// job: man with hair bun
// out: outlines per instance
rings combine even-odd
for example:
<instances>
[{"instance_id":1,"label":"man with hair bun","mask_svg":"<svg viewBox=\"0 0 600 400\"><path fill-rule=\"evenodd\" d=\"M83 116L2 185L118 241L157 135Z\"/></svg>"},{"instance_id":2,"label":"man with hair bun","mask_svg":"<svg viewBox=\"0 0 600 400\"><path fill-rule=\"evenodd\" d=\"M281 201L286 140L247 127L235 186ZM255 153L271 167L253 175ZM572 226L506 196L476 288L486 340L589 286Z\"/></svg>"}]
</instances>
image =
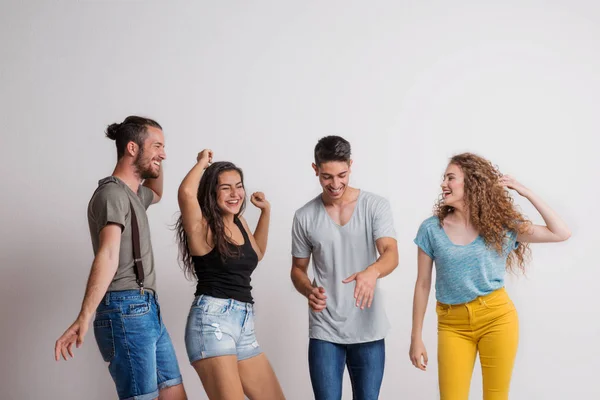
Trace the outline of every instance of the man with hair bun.
<instances>
[{"instance_id":1,"label":"man with hair bun","mask_svg":"<svg viewBox=\"0 0 600 400\"><path fill-rule=\"evenodd\" d=\"M101 180L88 205L88 221L93 249L95 255L80 312L75 321L55 343L55 359L73 357L72 346L81 347L94 313L93 327L97 345L115 383L119 399L147 400L151 399L178 400L187 399L171 339L162 321L157 297L155 267L146 208L160 201L163 189L162 162L165 158L163 129L155 120L131 115L122 122L109 125L105 135L116 142L118 160L112 175Z\"/></svg>"}]
</instances>

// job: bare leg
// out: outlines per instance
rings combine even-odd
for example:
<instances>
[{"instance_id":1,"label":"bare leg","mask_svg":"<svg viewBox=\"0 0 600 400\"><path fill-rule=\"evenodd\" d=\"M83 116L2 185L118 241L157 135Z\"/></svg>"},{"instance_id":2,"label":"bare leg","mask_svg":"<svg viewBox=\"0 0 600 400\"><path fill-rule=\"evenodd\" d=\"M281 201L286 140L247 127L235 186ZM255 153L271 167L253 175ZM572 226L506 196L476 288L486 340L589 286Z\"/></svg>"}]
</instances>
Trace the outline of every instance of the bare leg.
<instances>
[{"instance_id":1,"label":"bare leg","mask_svg":"<svg viewBox=\"0 0 600 400\"><path fill-rule=\"evenodd\" d=\"M272 368L267 358L264 353L251 358L238 362L239 374L244 392L250 400L285 400L282 389Z\"/></svg>"},{"instance_id":2,"label":"bare leg","mask_svg":"<svg viewBox=\"0 0 600 400\"><path fill-rule=\"evenodd\" d=\"M187 400L186 393L182 383L181 384L169 387L159 390L159 400Z\"/></svg>"},{"instance_id":3,"label":"bare leg","mask_svg":"<svg viewBox=\"0 0 600 400\"><path fill-rule=\"evenodd\" d=\"M228 355L209 358L197 361L192 364L199 376L206 393L210 400L244 400L244 393L238 370L238 364L236 355Z\"/></svg>"}]
</instances>

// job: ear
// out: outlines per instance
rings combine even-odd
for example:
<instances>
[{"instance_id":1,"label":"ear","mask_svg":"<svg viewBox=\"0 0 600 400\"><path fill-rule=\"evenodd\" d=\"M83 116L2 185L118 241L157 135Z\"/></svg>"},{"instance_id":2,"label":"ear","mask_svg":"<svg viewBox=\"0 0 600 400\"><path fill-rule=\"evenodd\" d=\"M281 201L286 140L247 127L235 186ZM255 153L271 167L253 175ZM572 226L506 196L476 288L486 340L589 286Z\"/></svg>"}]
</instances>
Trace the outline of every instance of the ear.
<instances>
[{"instance_id":1,"label":"ear","mask_svg":"<svg viewBox=\"0 0 600 400\"><path fill-rule=\"evenodd\" d=\"M135 142L131 141L127 143L126 149L127 153L131 156L135 156L137 154L139 147Z\"/></svg>"},{"instance_id":2,"label":"ear","mask_svg":"<svg viewBox=\"0 0 600 400\"><path fill-rule=\"evenodd\" d=\"M319 174L319 170L316 164L314 163L312 163L312 167L314 171L316 176L320 175Z\"/></svg>"},{"instance_id":3,"label":"ear","mask_svg":"<svg viewBox=\"0 0 600 400\"><path fill-rule=\"evenodd\" d=\"M353 162L353 161L351 158L348 162L349 170L349 172L352 172L352 167L351 169Z\"/></svg>"}]
</instances>

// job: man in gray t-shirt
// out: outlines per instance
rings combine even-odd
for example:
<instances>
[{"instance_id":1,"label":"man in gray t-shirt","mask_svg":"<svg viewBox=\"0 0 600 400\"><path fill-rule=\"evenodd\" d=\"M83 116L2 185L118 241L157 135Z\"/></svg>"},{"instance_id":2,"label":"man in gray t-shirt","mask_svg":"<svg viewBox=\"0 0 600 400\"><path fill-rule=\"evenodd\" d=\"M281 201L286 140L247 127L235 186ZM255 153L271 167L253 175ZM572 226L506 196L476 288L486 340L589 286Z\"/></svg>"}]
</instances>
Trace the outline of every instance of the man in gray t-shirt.
<instances>
[{"instance_id":1,"label":"man in gray t-shirt","mask_svg":"<svg viewBox=\"0 0 600 400\"><path fill-rule=\"evenodd\" d=\"M163 189L162 162L165 158L163 129L157 122L147 118L130 116L121 123L110 124L105 135L116 142L118 161L112 175L101 180L88 205L88 221L94 255L94 259L80 311L76 320L57 341L55 347L55 359L73 357L72 346L78 347L82 344L93 317L93 330L98 347L114 381L119 399L142 398L147 399L164 398L183 400L186 396L174 348L162 320L156 294L155 268L146 208L160 200ZM134 239L139 236L139 259L134 261ZM137 273L135 264L141 262L141 273ZM134 235L133 229L136 225L140 235Z\"/></svg>"},{"instance_id":2,"label":"man in gray t-shirt","mask_svg":"<svg viewBox=\"0 0 600 400\"><path fill-rule=\"evenodd\" d=\"M369 400L378 398L382 380L385 360L384 338L389 328L384 306L378 294L377 280L391 273L398 264L398 254L393 219L389 202L380 196L348 186L352 163L350 143L338 136L328 136L321 139L315 147L315 161L313 167L324 191L295 212L292 231L292 280L297 290L309 300L309 367L315 400L336 400L341 399L344 365L348 366L355 399ZM311 256L313 261L314 281L309 280L307 272Z\"/></svg>"}]
</instances>

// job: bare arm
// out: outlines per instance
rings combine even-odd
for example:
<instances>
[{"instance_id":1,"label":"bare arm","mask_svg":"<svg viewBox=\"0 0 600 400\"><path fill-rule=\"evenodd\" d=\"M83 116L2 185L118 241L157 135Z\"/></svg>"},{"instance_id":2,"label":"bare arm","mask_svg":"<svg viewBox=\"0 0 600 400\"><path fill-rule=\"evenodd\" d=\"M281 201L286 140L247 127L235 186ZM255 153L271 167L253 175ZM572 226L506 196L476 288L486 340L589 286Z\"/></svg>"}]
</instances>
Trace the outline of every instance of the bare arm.
<instances>
[{"instance_id":1,"label":"bare arm","mask_svg":"<svg viewBox=\"0 0 600 400\"><path fill-rule=\"evenodd\" d=\"M261 254L259 256L259 260L261 260L266 252L267 246L271 211L270 204L266 199L263 192L256 192L251 195L251 202L262 211L261 212L254 234L254 237Z\"/></svg>"},{"instance_id":2,"label":"bare arm","mask_svg":"<svg viewBox=\"0 0 600 400\"><path fill-rule=\"evenodd\" d=\"M255 238L258 246L261 252L260 260L262 257L266 251L268 240L268 236L270 217L270 208L262 209L254 234Z\"/></svg>"},{"instance_id":3,"label":"bare arm","mask_svg":"<svg viewBox=\"0 0 600 400\"><path fill-rule=\"evenodd\" d=\"M424 317L427 307L428 300L431 288L432 278L432 271L433 261L420 247L418 250L418 274L414 291L413 306L412 327L411 338L420 340L422 336L422 332Z\"/></svg>"},{"instance_id":4,"label":"bare arm","mask_svg":"<svg viewBox=\"0 0 600 400\"><path fill-rule=\"evenodd\" d=\"M313 287L308 276L308 269L310 258L299 258L293 257L292 260L291 278L294 285L297 291L301 294L306 297L312 292Z\"/></svg>"},{"instance_id":5,"label":"bare arm","mask_svg":"<svg viewBox=\"0 0 600 400\"><path fill-rule=\"evenodd\" d=\"M524 186L511 177L506 175L501 178L500 182L502 185L515 190L522 196L528 199L540 214L547 226L537 225L532 225L528 232L518 234L517 241L523 242L536 243L559 242L567 240L571 235L569 228L556 212L551 209L544 201L529 189Z\"/></svg>"},{"instance_id":6,"label":"bare arm","mask_svg":"<svg viewBox=\"0 0 600 400\"><path fill-rule=\"evenodd\" d=\"M152 204L154 204L160 201L162 197L163 191L163 172L162 165L161 163L159 175L157 178L146 179L142 185L152 190L154 193Z\"/></svg>"},{"instance_id":7,"label":"bare arm","mask_svg":"<svg viewBox=\"0 0 600 400\"><path fill-rule=\"evenodd\" d=\"M301 258L293 257L292 261L291 278L294 285L297 291L308 299L309 305L314 312L319 312L326 308L326 302L327 296L325 295L325 291L323 287L314 287L310 281L307 274L310 258Z\"/></svg>"},{"instance_id":8,"label":"bare arm","mask_svg":"<svg viewBox=\"0 0 600 400\"><path fill-rule=\"evenodd\" d=\"M422 338L423 323L431 287L433 261L420 247L418 250L418 273L417 280L415 285L413 303L412 327L411 338L411 346L409 354L411 360L414 366L424 371L428 362L427 353Z\"/></svg>"},{"instance_id":9,"label":"bare arm","mask_svg":"<svg viewBox=\"0 0 600 400\"><path fill-rule=\"evenodd\" d=\"M73 358L72 345L76 342L76 347L80 347L83 343L90 322L98 305L105 294L115 274L118 267L121 235L121 226L114 224L108 224L101 230L99 240L99 248L93 262L80 312L76 320L64 333L57 341L55 345L55 358L58 362L61 354L66 361L67 359L67 353Z\"/></svg>"},{"instance_id":10,"label":"bare arm","mask_svg":"<svg viewBox=\"0 0 600 400\"><path fill-rule=\"evenodd\" d=\"M197 196L200 180L204 172L212 158L212 150L203 150L197 157L197 162L184 178L178 190L178 201L182 217L184 230L189 235L203 226L202 221L202 214L199 202Z\"/></svg>"},{"instance_id":11,"label":"bare arm","mask_svg":"<svg viewBox=\"0 0 600 400\"><path fill-rule=\"evenodd\" d=\"M398 266L399 260L397 241L393 238L386 237L380 238L376 241L376 246L380 256L375 263L368 267L377 271L378 273L378 278L382 278L390 274Z\"/></svg>"}]
</instances>

